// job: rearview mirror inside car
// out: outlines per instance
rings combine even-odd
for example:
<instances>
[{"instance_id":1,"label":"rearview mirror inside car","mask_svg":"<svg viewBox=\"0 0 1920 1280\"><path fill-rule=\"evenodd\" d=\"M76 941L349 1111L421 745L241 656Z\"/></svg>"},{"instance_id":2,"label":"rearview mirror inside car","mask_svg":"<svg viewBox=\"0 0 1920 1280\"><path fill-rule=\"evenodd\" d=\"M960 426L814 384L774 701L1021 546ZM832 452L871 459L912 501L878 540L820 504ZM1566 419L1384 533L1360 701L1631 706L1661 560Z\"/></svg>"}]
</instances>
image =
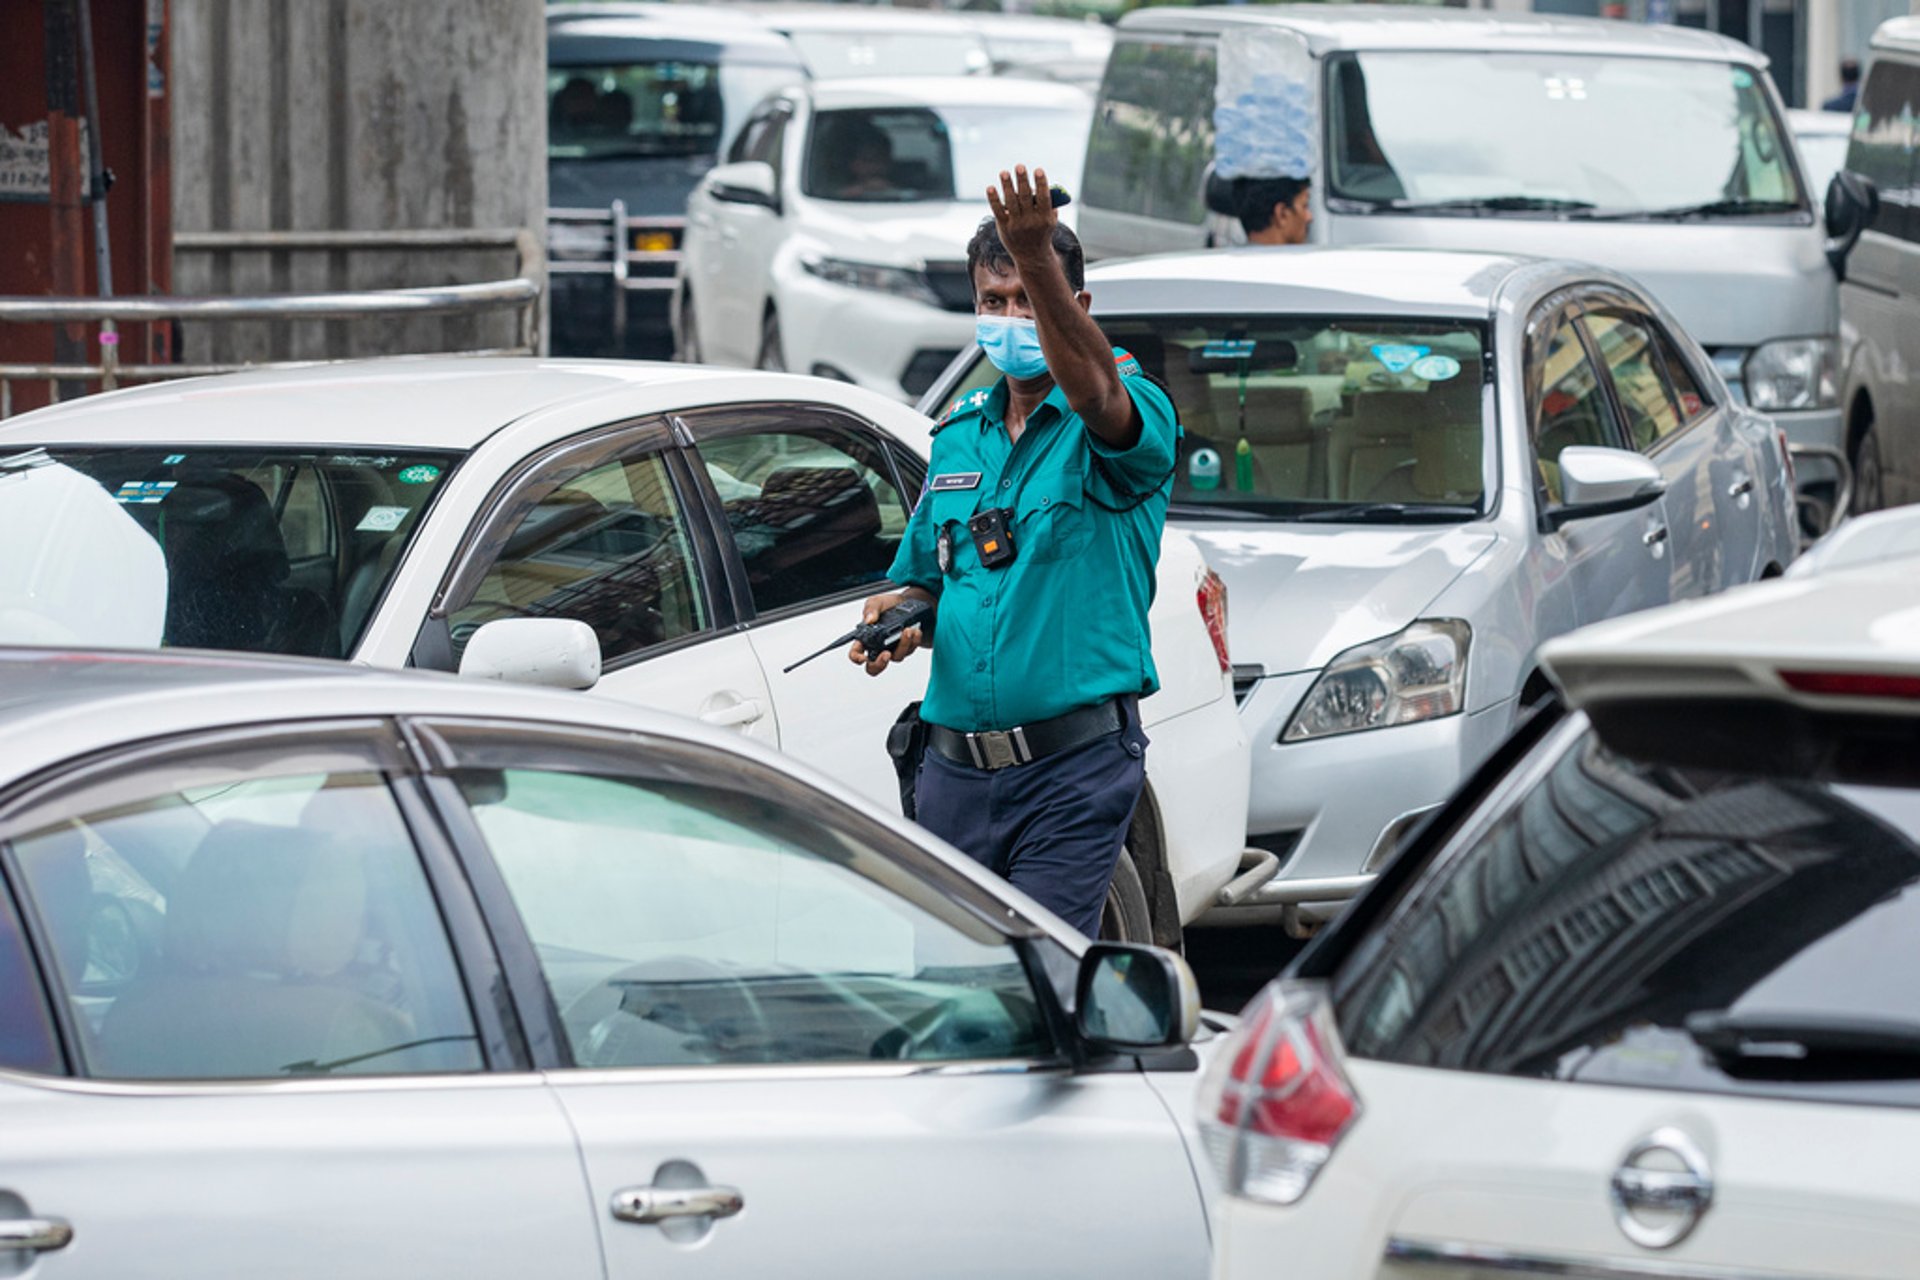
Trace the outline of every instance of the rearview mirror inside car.
<instances>
[{"instance_id":1,"label":"rearview mirror inside car","mask_svg":"<svg viewBox=\"0 0 1920 1280\"><path fill-rule=\"evenodd\" d=\"M1666 484L1657 466L1639 453L1623 449L1592 446L1570 446L1562 450L1557 458L1563 501L1547 513L1550 522L1555 529L1576 520L1631 510L1654 502L1662 496Z\"/></svg>"},{"instance_id":2,"label":"rearview mirror inside car","mask_svg":"<svg viewBox=\"0 0 1920 1280\"><path fill-rule=\"evenodd\" d=\"M1847 259L1863 233L1874 222L1879 210L1880 198L1875 184L1863 175L1843 170L1835 174L1826 192L1824 208L1824 220L1827 237L1825 252L1837 280L1845 280Z\"/></svg>"},{"instance_id":3,"label":"rearview mirror inside car","mask_svg":"<svg viewBox=\"0 0 1920 1280\"><path fill-rule=\"evenodd\" d=\"M778 208L777 176L771 166L763 161L741 161L718 166L710 170L707 177L708 190L713 199L724 202L757 205L769 208Z\"/></svg>"},{"instance_id":4,"label":"rearview mirror inside car","mask_svg":"<svg viewBox=\"0 0 1920 1280\"><path fill-rule=\"evenodd\" d=\"M1293 342L1285 340L1227 337L1208 341L1188 353L1188 370L1196 374L1227 373L1280 372L1294 369L1298 363L1298 350Z\"/></svg>"},{"instance_id":5,"label":"rearview mirror inside car","mask_svg":"<svg viewBox=\"0 0 1920 1280\"><path fill-rule=\"evenodd\" d=\"M1098 1047L1128 1052L1156 1049L1186 1044L1198 1033L1200 1000L1196 982L1184 959L1161 948L1137 944L1095 943L1085 951L1079 967L1075 1016L1076 1029L1083 1040Z\"/></svg>"},{"instance_id":6,"label":"rearview mirror inside car","mask_svg":"<svg viewBox=\"0 0 1920 1280\"><path fill-rule=\"evenodd\" d=\"M602 656L597 636L589 625L573 619L549 618L507 618L483 624L468 640L458 668L461 676L548 687L581 690L593 688L600 676Z\"/></svg>"}]
</instances>

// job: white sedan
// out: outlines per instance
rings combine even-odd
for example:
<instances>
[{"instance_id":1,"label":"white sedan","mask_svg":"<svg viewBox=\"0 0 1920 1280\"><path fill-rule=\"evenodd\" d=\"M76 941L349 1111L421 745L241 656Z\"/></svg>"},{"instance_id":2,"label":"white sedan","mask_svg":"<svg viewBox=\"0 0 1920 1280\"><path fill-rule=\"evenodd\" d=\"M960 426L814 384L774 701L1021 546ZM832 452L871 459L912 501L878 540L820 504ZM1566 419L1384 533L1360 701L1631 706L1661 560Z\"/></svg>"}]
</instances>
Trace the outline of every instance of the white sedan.
<instances>
[{"instance_id":1,"label":"white sedan","mask_svg":"<svg viewBox=\"0 0 1920 1280\"><path fill-rule=\"evenodd\" d=\"M1208 1040L1184 964L1154 947L1088 943L1044 909L919 830L771 751L683 719L549 691L253 656L0 650L0 1130L6 1134L0 1248L6 1274L108 1280L129 1276L666 1280L676 1277L1199 1277L1209 1254L1201 1186L1182 1126Z\"/></svg>"},{"instance_id":2,"label":"white sedan","mask_svg":"<svg viewBox=\"0 0 1920 1280\"><path fill-rule=\"evenodd\" d=\"M1090 96L1070 86L988 77L818 81L766 99L745 126L724 163L710 171L689 199L674 328L682 359L805 372L847 381L899 398L917 397L973 338L975 310L965 248L987 211L984 189L1015 162L1043 167L1052 181L1077 190L1091 114Z\"/></svg>"},{"instance_id":3,"label":"white sedan","mask_svg":"<svg viewBox=\"0 0 1920 1280\"><path fill-rule=\"evenodd\" d=\"M1243 1031L1219 1049L1201 1096L1201 1120L1226 1182L1216 1214L1218 1280L1295 1276L1441 1278L1517 1275L1627 1280L1906 1280L1920 1255L1920 1201L1913 1174L1920 1124L1920 646L1920 559L1838 567L1604 623L1549 644L1543 657L1564 698L1539 712L1296 966L1249 1007Z\"/></svg>"},{"instance_id":4,"label":"white sedan","mask_svg":"<svg viewBox=\"0 0 1920 1280\"><path fill-rule=\"evenodd\" d=\"M96 396L19 417L0 430L0 529L12 554L0 559L0 641L183 646L349 658L360 663L592 684L597 694L678 712L782 748L893 810L899 789L884 742L898 711L924 691L925 662L870 678L837 651L789 672L859 621L859 603L882 582L924 478L929 422L902 404L830 381L662 364L463 359L399 360L230 376ZM1223 599L1189 538L1173 532L1164 539L1152 625L1162 690L1141 705L1149 736L1148 786L1109 905L1108 935L1172 943L1235 871L1244 847L1247 746L1230 698ZM586 650L554 666L556 619L587 624Z\"/></svg>"}]
</instances>

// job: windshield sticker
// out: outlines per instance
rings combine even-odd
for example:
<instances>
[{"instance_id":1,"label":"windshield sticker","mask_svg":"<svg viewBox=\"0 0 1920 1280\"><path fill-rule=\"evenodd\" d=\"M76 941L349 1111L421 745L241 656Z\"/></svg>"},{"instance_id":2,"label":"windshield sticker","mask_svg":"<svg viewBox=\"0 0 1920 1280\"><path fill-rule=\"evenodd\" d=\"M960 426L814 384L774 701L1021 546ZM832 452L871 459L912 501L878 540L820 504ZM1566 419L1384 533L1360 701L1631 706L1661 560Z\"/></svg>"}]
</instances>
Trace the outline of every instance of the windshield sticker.
<instances>
[{"instance_id":1,"label":"windshield sticker","mask_svg":"<svg viewBox=\"0 0 1920 1280\"><path fill-rule=\"evenodd\" d=\"M1410 367L1410 371L1417 377L1429 382L1445 381L1453 378L1461 372L1461 364L1455 359L1442 353L1423 357L1415 361Z\"/></svg>"},{"instance_id":2,"label":"windshield sticker","mask_svg":"<svg viewBox=\"0 0 1920 1280\"><path fill-rule=\"evenodd\" d=\"M393 467L399 460L391 456L335 454L327 459L328 465L340 467L364 467L383 470Z\"/></svg>"},{"instance_id":3,"label":"windshield sticker","mask_svg":"<svg viewBox=\"0 0 1920 1280\"><path fill-rule=\"evenodd\" d=\"M1190 486L1195 490L1210 491L1219 488L1221 476L1222 462L1219 453L1211 448L1202 447L1194 451L1190 456L1188 464L1188 477Z\"/></svg>"},{"instance_id":4,"label":"windshield sticker","mask_svg":"<svg viewBox=\"0 0 1920 1280\"><path fill-rule=\"evenodd\" d=\"M1405 344L1373 344L1370 349L1372 354L1389 372L1398 374L1406 371L1418 361L1429 354L1430 347Z\"/></svg>"},{"instance_id":5,"label":"windshield sticker","mask_svg":"<svg viewBox=\"0 0 1920 1280\"><path fill-rule=\"evenodd\" d=\"M1732 72L1732 83L1736 88L1743 89L1751 87L1754 82L1752 74L1748 70L1741 68L1735 68Z\"/></svg>"},{"instance_id":6,"label":"windshield sticker","mask_svg":"<svg viewBox=\"0 0 1920 1280\"><path fill-rule=\"evenodd\" d=\"M1208 359L1250 359L1254 353L1256 342L1251 339L1222 339L1205 342L1202 349L1202 357Z\"/></svg>"},{"instance_id":7,"label":"windshield sticker","mask_svg":"<svg viewBox=\"0 0 1920 1280\"><path fill-rule=\"evenodd\" d=\"M441 474L440 468L426 464L418 464L401 470L397 477L401 483L412 485L429 484L438 479Z\"/></svg>"},{"instance_id":8,"label":"windshield sticker","mask_svg":"<svg viewBox=\"0 0 1920 1280\"><path fill-rule=\"evenodd\" d=\"M401 506L372 506L355 527L355 531L392 532L404 522L411 509Z\"/></svg>"},{"instance_id":9,"label":"windshield sticker","mask_svg":"<svg viewBox=\"0 0 1920 1280\"><path fill-rule=\"evenodd\" d=\"M161 503L177 485L176 481L131 481L122 483L114 493L115 500L123 504L138 505L148 505Z\"/></svg>"},{"instance_id":10,"label":"windshield sticker","mask_svg":"<svg viewBox=\"0 0 1920 1280\"><path fill-rule=\"evenodd\" d=\"M171 466L178 465L185 462L187 455L175 453L167 455L163 460L162 465Z\"/></svg>"}]
</instances>

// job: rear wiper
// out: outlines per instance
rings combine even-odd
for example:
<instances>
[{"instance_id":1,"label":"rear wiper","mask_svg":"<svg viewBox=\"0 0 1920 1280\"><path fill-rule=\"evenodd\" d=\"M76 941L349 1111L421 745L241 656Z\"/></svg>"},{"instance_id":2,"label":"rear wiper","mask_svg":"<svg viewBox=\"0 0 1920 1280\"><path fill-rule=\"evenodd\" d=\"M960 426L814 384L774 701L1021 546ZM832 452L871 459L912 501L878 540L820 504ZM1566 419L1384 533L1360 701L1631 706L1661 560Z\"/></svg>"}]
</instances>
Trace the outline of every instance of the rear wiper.
<instances>
[{"instance_id":1,"label":"rear wiper","mask_svg":"<svg viewBox=\"0 0 1920 1280\"><path fill-rule=\"evenodd\" d=\"M1772 200L1752 200L1741 198L1725 198L1702 203L1664 209L1628 211L1595 215L1595 220L1633 220L1678 221L1727 215L1787 213L1801 211L1801 206L1795 202Z\"/></svg>"},{"instance_id":2,"label":"rear wiper","mask_svg":"<svg viewBox=\"0 0 1920 1280\"><path fill-rule=\"evenodd\" d=\"M1724 1065L1788 1064L1838 1058L1901 1060L1912 1066L1899 1074L1920 1076L1920 1022L1891 1018L1804 1012L1762 1012L1743 1014L1724 1009L1693 1012L1685 1020L1687 1035Z\"/></svg>"},{"instance_id":3,"label":"rear wiper","mask_svg":"<svg viewBox=\"0 0 1920 1280\"><path fill-rule=\"evenodd\" d=\"M1356 504L1308 511L1290 515L1284 518L1297 521L1373 523L1465 521L1477 515L1476 508L1445 504L1398 503L1381 502Z\"/></svg>"},{"instance_id":4,"label":"rear wiper","mask_svg":"<svg viewBox=\"0 0 1920 1280\"><path fill-rule=\"evenodd\" d=\"M1375 204L1373 208L1412 213L1458 213L1548 211L1578 212L1593 210L1596 206L1590 201L1516 194L1431 201L1397 199Z\"/></svg>"}]
</instances>

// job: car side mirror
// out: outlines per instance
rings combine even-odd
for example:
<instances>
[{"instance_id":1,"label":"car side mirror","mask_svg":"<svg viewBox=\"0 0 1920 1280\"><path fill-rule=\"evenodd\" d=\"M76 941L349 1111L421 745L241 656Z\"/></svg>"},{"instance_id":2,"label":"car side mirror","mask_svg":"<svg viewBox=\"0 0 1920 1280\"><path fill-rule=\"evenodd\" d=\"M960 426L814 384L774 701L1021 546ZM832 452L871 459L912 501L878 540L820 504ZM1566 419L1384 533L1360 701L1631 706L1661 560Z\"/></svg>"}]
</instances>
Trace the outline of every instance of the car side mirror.
<instances>
[{"instance_id":1,"label":"car side mirror","mask_svg":"<svg viewBox=\"0 0 1920 1280\"><path fill-rule=\"evenodd\" d=\"M1075 1023L1080 1038L1093 1046L1125 1052L1137 1052L1187 1044L1198 1032L1200 999L1196 981L1183 958L1162 948L1137 944L1095 943L1083 954L1078 972Z\"/></svg>"},{"instance_id":2,"label":"car side mirror","mask_svg":"<svg viewBox=\"0 0 1920 1280\"><path fill-rule=\"evenodd\" d=\"M1547 513L1550 524L1556 529L1572 521L1632 510L1652 503L1663 495L1666 484L1657 466L1639 453L1623 449L1589 446L1568 446L1558 456L1562 502Z\"/></svg>"},{"instance_id":3,"label":"car side mirror","mask_svg":"<svg viewBox=\"0 0 1920 1280\"><path fill-rule=\"evenodd\" d=\"M709 171L707 181L709 194L717 201L758 206L774 209L779 207L777 178L771 165L761 161L741 161L717 166Z\"/></svg>"},{"instance_id":4,"label":"car side mirror","mask_svg":"<svg viewBox=\"0 0 1920 1280\"><path fill-rule=\"evenodd\" d=\"M599 642L592 628L579 620L555 618L507 618L483 624L468 640L458 668L461 676L548 687L579 690L591 689L600 678L602 657Z\"/></svg>"},{"instance_id":5,"label":"car side mirror","mask_svg":"<svg viewBox=\"0 0 1920 1280\"><path fill-rule=\"evenodd\" d=\"M1876 219L1880 204L1878 189L1871 180L1857 173L1841 170L1832 179L1826 193L1824 207L1824 221L1827 238L1825 252L1837 280L1845 281L1847 259L1863 233Z\"/></svg>"}]
</instances>

